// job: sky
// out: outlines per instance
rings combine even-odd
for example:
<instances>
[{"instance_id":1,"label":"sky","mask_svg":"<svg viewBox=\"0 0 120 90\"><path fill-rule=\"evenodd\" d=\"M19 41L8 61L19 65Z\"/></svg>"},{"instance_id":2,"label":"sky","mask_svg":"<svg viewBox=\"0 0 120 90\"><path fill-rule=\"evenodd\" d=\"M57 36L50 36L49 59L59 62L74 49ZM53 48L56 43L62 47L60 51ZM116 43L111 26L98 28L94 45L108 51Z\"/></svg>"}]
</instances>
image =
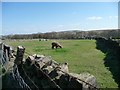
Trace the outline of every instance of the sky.
<instances>
[{"instance_id":1,"label":"sky","mask_svg":"<svg viewBox=\"0 0 120 90\"><path fill-rule=\"evenodd\" d=\"M89 30L111 29L118 28L118 3L116 2L2 2L2 24L0 27L2 27L2 34L4 35L15 34L19 34L42 33L56 31L78 30L86 31Z\"/></svg>"}]
</instances>

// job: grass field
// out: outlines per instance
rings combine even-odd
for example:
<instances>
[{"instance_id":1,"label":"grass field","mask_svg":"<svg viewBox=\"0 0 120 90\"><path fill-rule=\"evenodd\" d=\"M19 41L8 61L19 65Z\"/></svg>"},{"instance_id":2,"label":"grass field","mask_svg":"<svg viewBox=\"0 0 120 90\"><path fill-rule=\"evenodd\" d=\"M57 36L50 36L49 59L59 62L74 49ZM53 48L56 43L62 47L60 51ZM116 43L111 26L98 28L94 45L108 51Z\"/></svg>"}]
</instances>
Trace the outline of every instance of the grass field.
<instances>
[{"instance_id":1,"label":"grass field","mask_svg":"<svg viewBox=\"0 0 120 90\"><path fill-rule=\"evenodd\" d=\"M26 52L30 53L31 54L43 54L47 56L52 56L53 59L60 63L68 62L69 66L69 68L70 72L79 73L77 74L84 72L88 72L96 77L97 81L101 88L114 88L118 87L118 86L112 77L112 75L110 71L104 66L104 62L105 54L101 52L102 51L96 49L96 41L94 40L56 40L63 45L63 47L62 49L52 50L51 48L51 44L52 40L47 41L29 40L23 40L25 41L20 40L18 41L6 41L7 44L12 46L16 49L17 46L20 45L24 46L26 48Z\"/></svg>"}]
</instances>

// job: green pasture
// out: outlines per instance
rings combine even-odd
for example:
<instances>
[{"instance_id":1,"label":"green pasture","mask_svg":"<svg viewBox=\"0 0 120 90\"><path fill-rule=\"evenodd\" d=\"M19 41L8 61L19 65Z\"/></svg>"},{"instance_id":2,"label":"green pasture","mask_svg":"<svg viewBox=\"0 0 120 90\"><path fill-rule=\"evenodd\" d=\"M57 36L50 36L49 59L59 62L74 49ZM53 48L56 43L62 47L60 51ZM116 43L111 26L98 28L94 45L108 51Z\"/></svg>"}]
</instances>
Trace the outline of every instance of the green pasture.
<instances>
[{"instance_id":1,"label":"green pasture","mask_svg":"<svg viewBox=\"0 0 120 90\"><path fill-rule=\"evenodd\" d=\"M42 54L47 56L51 56L52 58L53 59L60 63L62 63L67 62L69 65L69 71L72 72L80 74L80 73L87 72L95 76L97 80L97 81L101 88L114 88L118 87L118 86L112 77L113 77L110 71L105 67L104 62L105 54L101 52L102 51L96 49L96 41L94 40L56 40L64 47L61 49L56 49L52 50L51 47L51 42L55 40L42 41L34 40L17 40L13 41L5 41L5 43L14 47L15 50L17 46L21 45L25 47L25 51L30 54Z\"/></svg>"}]
</instances>

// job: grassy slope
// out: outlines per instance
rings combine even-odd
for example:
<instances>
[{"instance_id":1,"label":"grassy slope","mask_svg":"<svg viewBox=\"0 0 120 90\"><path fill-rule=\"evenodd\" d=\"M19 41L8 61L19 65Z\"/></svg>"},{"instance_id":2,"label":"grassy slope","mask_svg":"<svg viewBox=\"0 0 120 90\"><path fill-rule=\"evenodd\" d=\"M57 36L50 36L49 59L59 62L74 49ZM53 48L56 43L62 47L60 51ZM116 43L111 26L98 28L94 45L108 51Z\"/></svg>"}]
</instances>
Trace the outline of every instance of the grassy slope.
<instances>
[{"instance_id":1,"label":"grassy slope","mask_svg":"<svg viewBox=\"0 0 120 90\"><path fill-rule=\"evenodd\" d=\"M117 87L117 85L112 77L111 72L107 70L105 66L104 65L104 60L103 60L105 57L104 53L96 49L96 47L95 40L61 40L57 41L60 42L62 46L63 44L63 49L53 50L51 48L51 42L53 41L39 41L36 40L32 41L7 41L6 43L16 48L18 45L22 45L26 48L26 52L30 53L31 54L43 54L48 56L52 56L52 58L58 62L62 63L67 62L69 63L69 68L70 72L80 73L85 72L89 72L89 73L94 75L97 79L98 83L99 83L100 87L104 88L108 87L109 88L113 88Z\"/></svg>"}]
</instances>

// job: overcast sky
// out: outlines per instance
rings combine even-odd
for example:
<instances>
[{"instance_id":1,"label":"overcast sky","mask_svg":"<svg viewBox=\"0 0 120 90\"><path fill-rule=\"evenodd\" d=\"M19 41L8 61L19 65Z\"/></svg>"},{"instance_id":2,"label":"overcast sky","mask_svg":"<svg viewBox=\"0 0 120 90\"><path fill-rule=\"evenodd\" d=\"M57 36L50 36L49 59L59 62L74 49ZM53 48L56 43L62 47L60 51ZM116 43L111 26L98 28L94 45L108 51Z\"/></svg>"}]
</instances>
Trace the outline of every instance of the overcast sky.
<instances>
[{"instance_id":1,"label":"overcast sky","mask_svg":"<svg viewBox=\"0 0 120 90\"><path fill-rule=\"evenodd\" d=\"M45 32L71 30L79 30L86 31L84 30L107 29L111 29L118 28L118 3L116 2L2 2L2 33L3 35L14 34L23 34L30 33Z\"/></svg>"}]
</instances>

